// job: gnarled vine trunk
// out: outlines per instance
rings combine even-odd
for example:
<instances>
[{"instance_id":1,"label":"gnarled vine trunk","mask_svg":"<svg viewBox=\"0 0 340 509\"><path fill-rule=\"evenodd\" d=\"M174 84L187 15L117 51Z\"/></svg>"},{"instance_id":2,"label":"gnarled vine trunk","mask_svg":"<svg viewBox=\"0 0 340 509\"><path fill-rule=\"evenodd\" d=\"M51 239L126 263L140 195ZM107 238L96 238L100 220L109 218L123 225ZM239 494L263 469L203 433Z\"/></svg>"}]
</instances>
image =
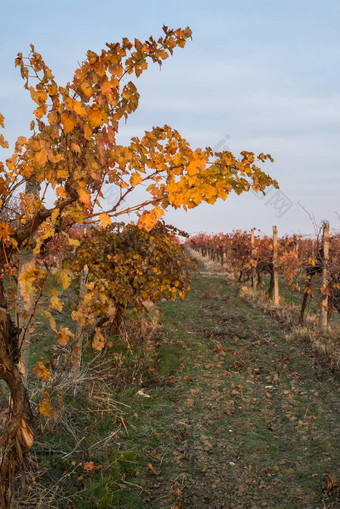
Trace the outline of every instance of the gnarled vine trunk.
<instances>
[{"instance_id":1,"label":"gnarled vine trunk","mask_svg":"<svg viewBox=\"0 0 340 509\"><path fill-rule=\"evenodd\" d=\"M20 350L18 330L12 321L6 305L2 285L0 291L0 377L7 384L9 391L8 405L3 414L2 427L0 439L0 507L10 509L15 507L15 481L24 464L26 456L33 443L33 417L30 406L27 392L19 366Z\"/></svg>"}]
</instances>

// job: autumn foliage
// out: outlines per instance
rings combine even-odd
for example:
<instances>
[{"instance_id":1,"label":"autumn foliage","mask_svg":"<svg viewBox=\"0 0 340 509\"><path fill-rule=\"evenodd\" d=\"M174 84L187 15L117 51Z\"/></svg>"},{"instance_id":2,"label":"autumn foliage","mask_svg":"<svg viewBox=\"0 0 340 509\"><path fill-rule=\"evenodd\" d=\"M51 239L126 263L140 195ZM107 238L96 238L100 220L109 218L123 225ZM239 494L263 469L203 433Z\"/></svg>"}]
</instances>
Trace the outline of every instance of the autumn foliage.
<instances>
[{"instance_id":1,"label":"autumn foliage","mask_svg":"<svg viewBox=\"0 0 340 509\"><path fill-rule=\"evenodd\" d=\"M339 235L333 235L330 239L330 257L328 262L329 280L326 288L322 288L320 279L322 268L322 244L320 239L303 238L298 235L281 237L278 241L277 270L285 283L293 291L302 292L303 296L302 306L303 310L299 318L302 322L307 298L315 296L320 298L321 294L326 293L329 297L329 312L335 309L340 311L340 243ZM187 242L189 246L198 251L204 256L209 256L214 260L228 264L238 272L238 278L240 282L246 282L252 279L255 275L257 282L264 285L264 276L270 276L268 293L271 295L273 275L273 239L266 235L255 235L253 247L251 243L251 233L239 230L228 234L217 234L213 235L199 234L191 237Z\"/></svg>"},{"instance_id":2,"label":"autumn foliage","mask_svg":"<svg viewBox=\"0 0 340 509\"><path fill-rule=\"evenodd\" d=\"M185 252L184 245L179 242L177 236L180 232L175 228L158 223L149 233L133 224L118 224L104 229L92 228L82 239L75 255L70 259L70 266L74 273L79 273L84 266L88 266L88 280L87 289L84 299L72 313L72 318L83 327L91 325L95 328L108 326L111 333L116 333L127 311L135 315L144 309L146 304L164 299L184 299L189 289L190 274L189 269L194 267L194 263ZM100 351L104 345L103 340L98 344L95 336L93 346Z\"/></svg>"}]
</instances>

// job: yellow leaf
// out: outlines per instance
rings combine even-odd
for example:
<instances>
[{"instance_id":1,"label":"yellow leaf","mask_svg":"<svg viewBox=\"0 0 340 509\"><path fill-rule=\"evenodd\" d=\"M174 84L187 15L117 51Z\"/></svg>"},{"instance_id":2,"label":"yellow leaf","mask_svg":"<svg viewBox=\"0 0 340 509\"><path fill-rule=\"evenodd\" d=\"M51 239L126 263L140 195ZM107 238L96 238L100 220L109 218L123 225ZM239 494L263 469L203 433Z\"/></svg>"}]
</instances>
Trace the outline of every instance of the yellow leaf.
<instances>
[{"instance_id":1,"label":"yellow leaf","mask_svg":"<svg viewBox=\"0 0 340 509\"><path fill-rule=\"evenodd\" d=\"M77 120L76 117L70 112L66 111L61 114L61 120L64 127L66 133L68 133L72 131L76 125L77 124Z\"/></svg>"},{"instance_id":2,"label":"yellow leaf","mask_svg":"<svg viewBox=\"0 0 340 509\"><path fill-rule=\"evenodd\" d=\"M45 310L42 310L42 312L51 329L55 332L56 332L56 323L54 318L49 311Z\"/></svg>"},{"instance_id":3,"label":"yellow leaf","mask_svg":"<svg viewBox=\"0 0 340 509\"><path fill-rule=\"evenodd\" d=\"M104 213L103 213L99 215L99 218L101 222L102 227L105 228L112 223L111 220L110 216Z\"/></svg>"},{"instance_id":4,"label":"yellow leaf","mask_svg":"<svg viewBox=\"0 0 340 509\"><path fill-rule=\"evenodd\" d=\"M50 398L48 392L45 391L43 400L40 402L39 407L39 411L41 415L43 415L47 417L51 417L53 413L53 408L50 402Z\"/></svg>"},{"instance_id":5,"label":"yellow leaf","mask_svg":"<svg viewBox=\"0 0 340 509\"><path fill-rule=\"evenodd\" d=\"M47 382L49 379L51 375L51 373L46 367L43 363L41 357L38 357L38 359L37 364L33 367L33 371L37 377L38 378L42 380L43 382Z\"/></svg>"},{"instance_id":6,"label":"yellow leaf","mask_svg":"<svg viewBox=\"0 0 340 509\"><path fill-rule=\"evenodd\" d=\"M51 214L51 220L53 224L55 223L57 218L58 218L60 212L61 211L57 208L53 210Z\"/></svg>"},{"instance_id":7,"label":"yellow leaf","mask_svg":"<svg viewBox=\"0 0 340 509\"><path fill-rule=\"evenodd\" d=\"M50 85L49 85L47 90L49 95L51 96L55 96L58 95L58 87L55 81L52 81Z\"/></svg>"},{"instance_id":8,"label":"yellow leaf","mask_svg":"<svg viewBox=\"0 0 340 509\"><path fill-rule=\"evenodd\" d=\"M58 298L57 293L58 293L56 289L54 287L52 290L52 296L50 299L50 309L55 309L61 312L63 308L63 302Z\"/></svg>"},{"instance_id":9,"label":"yellow leaf","mask_svg":"<svg viewBox=\"0 0 340 509\"><path fill-rule=\"evenodd\" d=\"M95 330L95 334L92 342L92 346L95 350L100 351L104 348L105 344L105 339L103 335L98 327L96 327Z\"/></svg>"},{"instance_id":10,"label":"yellow leaf","mask_svg":"<svg viewBox=\"0 0 340 509\"><path fill-rule=\"evenodd\" d=\"M23 145L27 142L27 138L23 136L19 136L16 143L16 149L19 150L20 150Z\"/></svg>"},{"instance_id":11,"label":"yellow leaf","mask_svg":"<svg viewBox=\"0 0 340 509\"><path fill-rule=\"evenodd\" d=\"M25 304L25 306L29 306L33 295L36 290L35 283L39 278L40 274L42 277L42 272L35 268L35 260L30 261L25 263L21 268L19 278L19 282L20 292Z\"/></svg>"},{"instance_id":12,"label":"yellow leaf","mask_svg":"<svg viewBox=\"0 0 340 509\"><path fill-rule=\"evenodd\" d=\"M55 231L54 227L51 221L50 220L46 220L43 224L42 226L44 227L42 231L43 233L37 238L36 245L33 251L34 254L39 254L42 245L44 241L45 240L53 236Z\"/></svg>"},{"instance_id":13,"label":"yellow leaf","mask_svg":"<svg viewBox=\"0 0 340 509\"><path fill-rule=\"evenodd\" d=\"M73 247L78 247L80 245L80 241L77 239L72 239L70 236L68 239L68 244Z\"/></svg>"},{"instance_id":14,"label":"yellow leaf","mask_svg":"<svg viewBox=\"0 0 340 509\"><path fill-rule=\"evenodd\" d=\"M70 286L70 285L72 278L73 275L71 270L69 269L59 269L56 273L55 275L56 279L64 291L65 290Z\"/></svg>"},{"instance_id":15,"label":"yellow leaf","mask_svg":"<svg viewBox=\"0 0 340 509\"><path fill-rule=\"evenodd\" d=\"M63 168L57 169L57 177L63 179L67 179L69 175L68 169L65 167Z\"/></svg>"},{"instance_id":16,"label":"yellow leaf","mask_svg":"<svg viewBox=\"0 0 340 509\"><path fill-rule=\"evenodd\" d=\"M130 183L133 188L134 187L140 183L142 182L142 177L139 173L135 172L131 174Z\"/></svg>"}]
</instances>

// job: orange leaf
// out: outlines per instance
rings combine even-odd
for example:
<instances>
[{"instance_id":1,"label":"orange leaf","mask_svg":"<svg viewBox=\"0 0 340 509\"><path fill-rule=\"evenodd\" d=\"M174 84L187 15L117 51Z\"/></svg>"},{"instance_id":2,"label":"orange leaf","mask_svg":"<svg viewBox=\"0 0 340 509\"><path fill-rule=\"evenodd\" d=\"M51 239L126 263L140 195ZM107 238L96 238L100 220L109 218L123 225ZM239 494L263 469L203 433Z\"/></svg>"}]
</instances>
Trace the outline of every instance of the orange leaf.
<instances>
[{"instance_id":1,"label":"orange leaf","mask_svg":"<svg viewBox=\"0 0 340 509\"><path fill-rule=\"evenodd\" d=\"M154 211L152 210L148 212L144 212L140 217L138 221L137 225L139 229L144 229L149 232L155 225L157 222L157 217Z\"/></svg>"},{"instance_id":2,"label":"orange leaf","mask_svg":"<svg viewBox=\"0 0 340 509\"><path fill-rule=\"evenodd\" d=\"M81 151L80 146L78 144L74 143L72 143L71 146L73 150L79 154Z\"/></svg>"},{"instance_id":3,"label":"orange leaf","mask_svg":"<svg viewBox=\"0 0 340 509\"><path fill-rule=\"evenodd\" d=\"M4 148L9 148L9 143L5 140L3 135L1 133L0 135L0 146Z\"/></svg>"},{"instance_id":4,"label":"orange leaf","mask_svg":"<svg viewBox=\"0 0 340 509\"><path fill-rule=\"evenodd\" d=\"M62 186L58 186L56 189L56 194L57 196L62 198L66 198L67 194L65 190Z\"/></svg>"},{"instance_id":5,"label":"orange leaf","mask_svg":"<svg viewBox=\"0 0 340 509\"><path fill-rule=\"evenodd\" d=\"M91 85L88 81L84 81L81 85L81 88L84 93L87 97L90 97L92 93L92 89Z\"/></svg>"},{"instance_id":6,"label":"orange leaf","mask_svg":"<svg viewBox=\"0 0 340 509\"><path fill-rule=\"evenodd\" d=\"M142 182L142 177L139 173L135 172L131 174L130 183L133 188L134 187L140 183Z\"/></svg>"},{"instance_id":7,"label":"orange leaf","mask_svg":"<svg viewBox=\"0 0 340 509\"><path fill-rule=\"evenodd\" d=\"M92 131L91 127L87 124L85 124L84 131L84 135L85 139L90 140L92 135Z\"/></svg>"},{"instance_id":8,"label":"orange leaf","mask_svg":"<svg viewBox=\"0 0 340 509\"><path fill-rule=\"evenodd\" d=\"M58 331L58 343L63 346L66 346L71 338L75 337L74 336L70 330L66 327L62 326L61 325Z\"/></svg>"},{"instance_id":9,"label":"orange leaf","mask_svg":"<svg viewBox=\"0 0 340 509\"><path fill-rule=\"evenodd\" d=\"M73 108L76 113L81 116L85 116L86 112L86 110L84 106L81 102L77 101L76 101Z\"/></svg>"},{"instance_id":10,"label":"orange leaf","mask_svg":"<svg viewBox=\"0 0 340 509\"><path fill-rule=\"evenodd\" d=\"M77 123L77 119L76 118L72 113L67 111L68 112L63 112L61 115L61 120L63 125L66 132L67 133L71 132L73 130Z\"/></svg>"},{"instance_id":11,"label":"orange leaf","mask_svg":"<svg viewBox=\"0 0 340 509\"><path fill-rule=\"evenodd\" d=\"M91 462L84 463L84 470L87 471L93 471L102 468L102 465L95 465L93 461L89 461Z\"/></svg>"},{"instance_id":12,"label":"orange leaf","mask_svg":"<svg viewBox=\"0 0 340 509\"><path fill-rule=\"evenodd\" d=\"M42 166L47 163L48 158L48 154L46 148L44 148L38 152L37 151L34 155L34 157L37 163L41 166Z\"/></svg>"},{"instance_id":13,"label":"orange leaf","mask_svg":"<svg viewBox=\"0 0 340 509\"><path fill-rule=\"evenodd\" d=\"M153 210L154 213L158 221L164 214L164 210L159 206L156 206Z\"/></svg>"},{"instance_id":14,"label":"orange leaf","mask_svg":"<svg viewBox=\"0 0 340 509\"><path fill-rule=\"evenodd\" d=\"M80 189L78 189L78 193L80 202L81 202L87 206L90 206L91 204L91 200L90 196L86 190L82 188Z\"/></svg>"},{"instance_id":15,"label":"orange leaf","mask_svg":"<svg viewBox=\"0 0 340 509\"><path fill-rule=\"evenodd\" d=\"M152 475L158 476L159 474L160 476L161 470L156 470L154 466L150 463L148 464L149 472Z\"/></svg>"},{"instance_id":16,"label":"orange leaf","mask_svg":"<svg viewBox=\"0 0 340 509\"><path fill-rule=\"evenodd\" d=\"M92 348L98 351L104 350L103 349L105 345L105 339L103 335L98 327L96 327L95 330L95 334L92 343Z\"/></svg>"},{"instance_id":17,"label":"orange leaf","mask_svg":"<svg viewBox=\"0 0 340 509\"><path fill-rule=\"evenodd\" d=\"M111 218L106 214L104 213L99 215L99 218L101 222L102 227L104 228L109 225L111 224Z\"/></svg>"},{"instance_id":18,"label":"orange leaf","mask_svg":"<svg viewBox=\"0 0 340 509\"><path fill-rule=\"evenodd\" d=\"M99 110L95 110L89 115L89 119L90 123L94 128L98 127L102 124L103 120L101 111Z\"/></svg>"}]
</instances>

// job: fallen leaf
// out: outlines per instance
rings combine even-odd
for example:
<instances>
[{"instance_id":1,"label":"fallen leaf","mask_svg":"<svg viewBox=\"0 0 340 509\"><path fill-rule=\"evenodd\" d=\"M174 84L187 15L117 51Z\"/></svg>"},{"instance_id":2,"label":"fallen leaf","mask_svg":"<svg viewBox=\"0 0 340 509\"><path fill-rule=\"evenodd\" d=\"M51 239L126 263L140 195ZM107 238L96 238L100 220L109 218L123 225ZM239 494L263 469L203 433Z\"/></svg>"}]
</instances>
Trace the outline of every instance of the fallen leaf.
<instances>
[{"instance_id":1,"label":"fallen leaf","mask_svg":"<svg viewBox=\"0 0 340 509\"><path fill-rule=\"evenodd\" d=\"M93 461L91 461L84 464L84 470L87 471L93 471L102 468L102 465L95 465Z\"/></svg>"},{"instance_id":2,"label":"fallen leaf","mask_svg":"<svg viewBox=\"0 0 340 509\"><path fill-rule=\"evenodd\" d=\"M162 470L156 470L154 466L150 463L148 465L149 470L149 474L157 476L160 475L161 471Z\"/></svg>"}]
</instances>

